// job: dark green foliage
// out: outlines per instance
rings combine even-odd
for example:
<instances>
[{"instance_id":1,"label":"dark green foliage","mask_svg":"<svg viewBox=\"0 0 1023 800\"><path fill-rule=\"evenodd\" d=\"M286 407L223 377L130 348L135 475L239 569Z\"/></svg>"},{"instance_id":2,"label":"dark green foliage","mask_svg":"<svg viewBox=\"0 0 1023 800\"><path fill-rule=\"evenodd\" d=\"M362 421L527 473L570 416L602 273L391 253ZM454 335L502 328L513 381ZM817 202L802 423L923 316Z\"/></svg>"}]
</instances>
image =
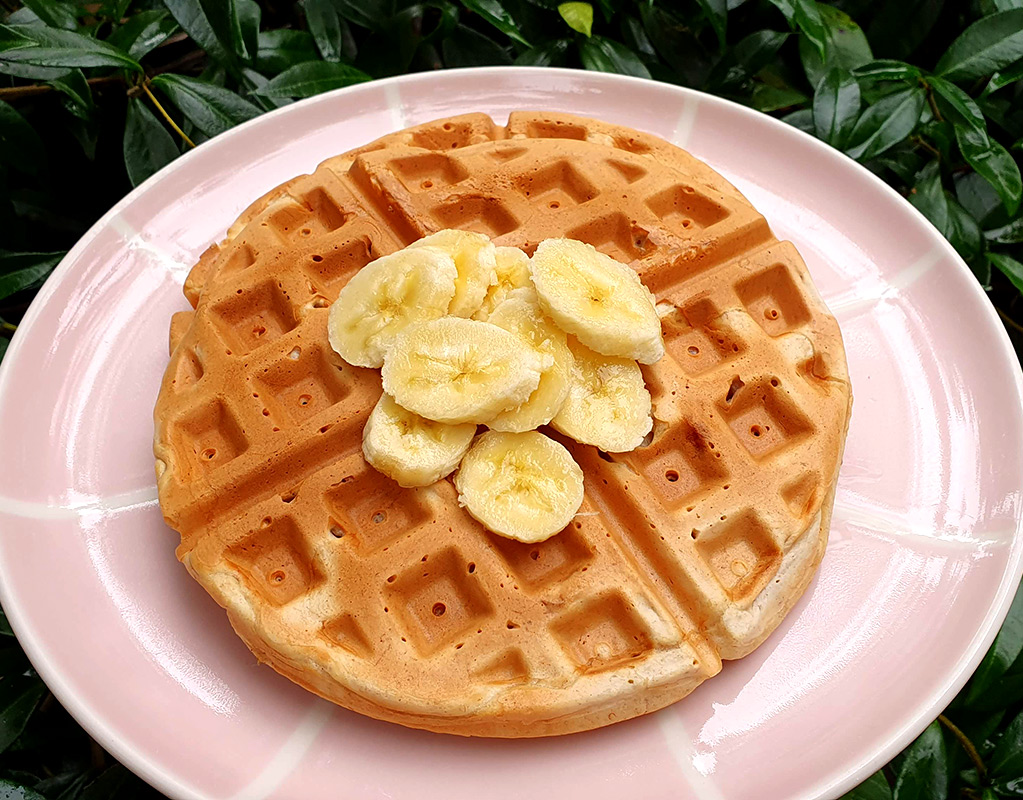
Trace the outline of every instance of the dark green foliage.
<instances>
[{"instance_id":1,"label":"dark green foliage","mask_svg":"<svg viewBox=\"0 0 1023 800\"><path fill-rule=\"evenodd\" d=\"M1023 189L1018 162L1023 145L1023 4L1018 0L834 0L607 0L561 3L555 0L311 0L256 3L246 0L0 0L0 357L35 291L77 239L126 192L194 145L283 104L361 81L436 68L510 64L582 68L645 77L711 92L778 116L855 158L906 196L955 246L991 297L1018 347L1023 343ZM978 670L951 707L887 768L846 796L860 800L1023 797L1023 594ZM0 798L88 800L156 796L100 750L48 694L0 615Z\"/></svg>"}]
</instances>

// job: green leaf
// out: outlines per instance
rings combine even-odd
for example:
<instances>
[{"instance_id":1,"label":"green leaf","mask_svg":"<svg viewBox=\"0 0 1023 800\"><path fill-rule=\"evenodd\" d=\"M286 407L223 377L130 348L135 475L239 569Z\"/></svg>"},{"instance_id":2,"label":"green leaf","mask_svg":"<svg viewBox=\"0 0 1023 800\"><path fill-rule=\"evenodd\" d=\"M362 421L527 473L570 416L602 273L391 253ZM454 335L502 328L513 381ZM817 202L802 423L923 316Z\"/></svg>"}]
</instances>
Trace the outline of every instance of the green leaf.
<instances>
[{"instance_id":1,"label":"green leaf","mask_svg":"<svg viewBox=\"0 0 1023 800\"><path fill-rule=\"evenodd\" d=\"M0 253L0 300L25 289L35 286L48 276L64 256L64 253ZM0 682L0 695L2 695L2 682Z\"/></svg>"},{"instance_id":2,"label":"green leaf","mask_svg":"<svg viewBox=\"0 0 1023 800\"><path fill-rule=\"evenodd\" d=\"M123 153L126 170L133 186L137 186L179 155L179 151L174 139L164 126L139 98L131 98L128 103L123 141Z\"/></svg>"},{"instance_id":3,"label":"green leaf","mask_svg":"<svg viewBox=\"0 0 1023 800\"><path fill-rule=\"evenodd\" d=\"M46 161L46 153L41 140L30 124L10 105L0 99L0 163L18 171L28 174L38 174Z\"/></svg>"},{"instance_id":4,"label":"green leaf","mask_svg":"<svg viewBox=\"0 0 1023 800\"><path fill-rule=\"evenodd\" d=\"M897 776L893 794L894 800L944 800L948 792L948 776L946 772L946 751L939 722L935 721L931 723L906 751L904 760Z\"/></svg>"},{"instance_id":5,"label":"green leaf","mask_svg":"<svg viewBox=\"0 0 1023 800\"><path fill-rule=\"evenodd\" d=\"M978 223L952 196L946 193L949 213L949 230L948 239L978 278L985 289L990 287L990 269L985 259L981 258L984 248L984 238Z\"/></svg>"},{"instance_id":6,"label":"green leaf","mask_svg":"<svg viewBox=\"0 0 1023 800\"><path fill-rule=\"evenodd\" d=\"M256 68L262 72L277 73L297 64L317 59L317 51L312 36L306 31L281 29L259 33L259 46L255 63Z\"/></svg>"},{"instance_id":7,"label":"green leaf","mask_svg":"<svg viewBox=\"0 0 1023 800\"><path fill-rule=\"evenodd\" d=\"M908 198L911 204L916 208L947 238L950 229L947 197L942 186L939 168L937 161L932 161L923 168L917 178L917 182Z\"/></svg>"},{"instance_id":8,"label":"green leaf","mask_svg":"<svg viewBox=\"0 0 1023 800\"><path fill-rule=\"evenodd\" d=\"M255 93L268 97L307 97L369 80L370 76L363 72L346 64L314 61L296 65L279 74Z\"/></svg>"},{"instance_id":9,"label":"green leaf","mask_svg":"<svg viewBox=\"0 0 1023 800\"><path fill-rule=\"evenodd\" d=\"M790 87L761 84L757 84L752 94L751 101L752 106L758 110L767 113L791 107L806 102L807 98L804 94Z\"/></svg>"},{"instance_id":10,"label":"green leaf","mask_svg":"<svg viewBox=\"0 0 1023 800\"><path fill-rule=\"evenodd\" d=\"M916 67L901 61L885 59L871 61L858 66L852 70L854 75L859 78L871 78L879 80L902 80L915 81L921 74L920 70Z\"/></svg>"},{"instance_id":11,"label":"green leaf","mask_svg":"<svg viewBox=\"0 0 1023 800\"><path fill-rule=\"evenodd\" d=\"M982 93L982 97L1001 89L1023 79L1023 59L1020 60L994 74L986 87Z\"/></svg>"},{"instance_id":12,"label":"green leaf","mask_svg":"<svg viewBox=\"0 0 1023 800\"><path fill-rule=\"evenodd\" d=\"M788 39L791 34L772 30L760 30L745 37L736 44L733 52L738 63L748 75L754 75L774 60L782 46Z\"/></svg>"},{"instance_id":13,"label":"green leaf","mask_svg":"<svg viewBox=\"0 0 1023 800\"><path fill-rule=\"evenodd\" d=\"M153 77L152 84L161 89L189 120L208 136L214 136L257 116L261 113L259 108L230 91L201 80L167 73Z\"/></svg>"},{"instance_id":14,"label":"green leaf","mask_svg":"<svg viewBox=\"0 0 1023 800\"><path fill-rule=\"evenodd\" d=\"M163 0L164 4L181 27L197 45L216 61L226 63L232 58L218 38L198 0Z\"/></svg>"},{"instance_id":15,"label":"green leaf","mask_svg":"<svg viewBox=\"0 0 1023 800\"><path fill-rule=\"evenodd\" d=\"M1018 166L1005 148L995 140L990 138L984 130L956 125L955 130L957 142L967 162L996 189L1009 215L1015 214L1019 207L1023 190L1023 179Z\"/></svg>"},{"instance_id":16,"label":"green leaf","mask_svg":"<svg viewBox=\"0 0 1023 800\"><path fill-rule=\"evenodd\" d=\"M816 87L827 71L836 67L849 71L871 61L873 57L870 46L860 26L845 13L830 6L822 4L818 6L820 18L825 30L825 53L823 58L808 38L801 38L800 43L800 56L809 81Z\"/></svg>"},{"instance_id":17,"label":"green leaf","mask_svg":"<svg viewBox=\"0 0 1023 800\"><path fill-rule=\"evenodd\" d=\"M998 219L1005 214L1001 200L991 185L977 173L972 171L966 171L955 176L955 193L958 200L983 226L987 224L990 218ZM987 659L985 661L974 675L973 681L967 688L971 690L981 672ZM992 654L993 650L989 648L988 657ZM1009 624L1007 619L1003 629ZM1011 658L1005 667L1012 663ZM992 220L990 227L996 223ZM1000 213L995 217L996 211Z\"/></svg>"},{"instance_id":18,"label":"green leaf","mask_svg":"<svg viewBox=\"0 0 1023 800\"><path fill-rule=\"evenodd\" d=\"M939 61L935 69L936 73L951 80L970 81L986 77L1023 57L1023 9L1000 12L983 18L968 27L952 44Z\"/></svg>"},{"instance_id":19,"label":"green leaf","mask_svg":"<svg viewBox=\"0 0 1023 800\"><path fill-rule=\"evenodd\" d=\"M993 781L1005 780L1023 777L1023 712L1016 716L1005 730L989 760L988 765L990 775ZM1021 266L1016 262L1015 267Z\"/></svg>"},{"instance_id":20,"label":"green leaf","mask_svg":"<svg viewBox=\"0 0 1023 800\"><path fill-rule=\"evenodd\" d=\"M254 0L237 0L237 13L248 62L253 61L258 50L258 37L262 14L260 5Z\"/></svg>"},{"instance_id":21,"label":"green leaf","mask_svg":"<svg viewBox=\"0 0 1023 800\"><path fill-rule=\"evenodd\" d=\"M117 27L107 39L108 43L125 51L134 59L140 60L174 33L178 27L177 23L165 10L155 9L138 13L130 17L126 23Z\"/></svg>"},{"instance_id":22,"label":"green leaf","mask_svg":"<svg viewBox=\"0 0 1023 800\"><path fill-rule=\"evenodd\" d=\"M851 74L839 68L833 68L821 80L815 92L813 104L813 115L816 136L839 149L843 148L858 118L861 104L859 84Z\"/></svg>"},{"instance_id":23,"label":"green leaf","mask_svg":"<svg viewBox=\"0 0 1023 800\"><path fill-rule=\"evenodd\" d=\"M47 800L47 798L30 788L26 786L7 780L0 780L0 800Z\"/></svg>"},{"instance_id":24,"label":"green leaf","mask_svg":"<svg viewBox=\"0 0 1023 800\"><path fill-rule=\"evenodd\" d=\"M840 800L892 800L892 792L882 772L878 771L873 774L868 779L852 790L841 797Z\"/></svg>"},{"instance_id":25,"label":"green leaf","mask_svg":"<svg viewBox=\"0 0 1023 800\"><path fill-rule=\"evenodd\" d=\"M989 251L986 256L990 265L996 268L1005 275L1019 292L1023 293L1023 264L1004 253L991 252ZM1023 769L1017 773L1023 777Z\"/></svg>"},{"instance_id":26,"label":"green leaf","mask_svg":"<svg viewBox=\"0 0 1023 800\"><path fill-rule=\"evenodd\" d=\"M0 336L0 362L1 362L9 346L9 339Z\"/></svg>"},{"instance_id":27,"label":"green leaf","mask_svg":"<svg viewBox=\"0 0 1023 800\"><path fill-rule=\"evenodd\" d=\"M303 0L307 24L310 32L322 57L327 61L340 62L342 53L341 26L338 13L330 0Z\"/></svg>"},{"instance_id":28,"label":"green leaf","mask_svg":"<svg viewBox=\"0 0 1023 800\"><path fill-rule=\"evenodd\" d=\"M699 5L710 23L718 39L719 49L724 51L726 44L727 20L727 15L728 9L726 0L698 0Z\"/></svg>"},{"instance_id":29,"label":"green leaf","mask_svg":"<svg viewBox=\"0 0 1023 800\"><path fill-rule=\"evenodd\" d=\"M848 155L858 160L865 160L881 154L910 135L916 127L926 101L926 95L921 88L910 88L886 96L870 107L862 114L852 131L849 138L851 145L846 151Z\"/></svg>"},{"instance_id":30,"label":"green leaf","mask_svg":"<svg viewBox=\"0 0 1023 800\"><path fill-rule=\"evenodd\" d=\"M15 635L11 627L5 612L0 609L0 636L14 637Z\"/></svg>"},{"instance_id":31,"label":"green leaf","mask_svg":"<svg viewBox=\"0 0 1023 800\"><path fill-rule=\"evenodd\" d=\"M373 30L378 30L393 13L393 2L377 0L333 0L340 14L351 23Z\"/></svg>"},{"instance_id":32,"label":"green leaf","mask_svg":"<svg viewBox=\"0 0 1023 800\"><path fill-rule=\"evenodd\" d=\"M811 135L815 135L815 129L813 119L813 113L811 109L801 109L790 113L782 117L782 121L802 131Z\"/></svg>"},{"instance_id":33,"label":"green leaf","mask_svg":"<svg viewBox=\"0 0 1023 800\"><path fill-rule=\"evenodd\" d=\"M463 6L479 15L483 19L495 28L506 35L514 41L526 47L531 47L530 43L522 35L515 21L499 0L461 0Z\"/></svg>"},{"instance_id":34,"label":"green leaf","mask_svg":"<svg viewBox=\"0 0 1023 800\"><path fill-rule=\"evenodd\" d=\"M250 59L244 38L238 8L238 0L200 0L201 7L210 26L215 35L223 46L244 62Z\"/></svg>"},{"instance_id":35,"label":"green leaf","mask_svg":"<svg viewBox=\"0 0 1023 800\"><path fill-rule=\"evenodd\" d=\"M566 2L558 5L558 11L562 18L571 29L588 37L592 35L593 16L594 18L593 6L587 2Z\"/></svg>"},{"instance_id":36,"label":"green leaf","mask_svg":"<svg viewBox=\"0 0 1023 800\"><path fill-rule=\"evenodd\" d=\"M620 43L596 35L580 42L580 57L585 68L590 70L629 75L647 78L651 77L649 71L646 66L636 54Z\"/></svg>"},{"instance_id":37,"label":"green leaf","mask_svg":"<svg viewBox=\"0 0 1023 800\"><path fill-rule=\"evenodd\" d=\"M566 54L571 43L569 39L555 39L539 47L533 48L522 53L515 60L515 64L521 66L560 66L564 64Z\"/></svg>"},{"instance_id":38,"label":"green leaf","mask_svg":"<svg viewBox=\"0 0 1023 800\"><path fill-rule=\"evenodd\" d=\"M90 86L81 70L71 70L67 75L47 82L55 89L68 97L75 106L84 111L91 111L94 107L93 99Z\"/></svg>"},{"instance_id":39,"label":"green leaf","mask_svg":"<svg viewBox=\"0 0 1023 800\"><path fill-rule=\"evenodd\" d=\"M512 63L507 51L496 42L483 34L460 23L451 35L442 42L442 52L446 64L451 67L465 67L481 65L502 65Z\"/></svg>"},{"instance_id":40,"label":"green leaf","mask_svg":"<svg viewBox=\"0 0 1023 800\"><path fill-rule=\"evenodd\" d=\"M0 681L0 752L7 750L23 731L39 703L48 691L44 683L37 677L10 676ZM0 281L1 285L6 276ZM0 296L3 296L1 288Z\"/></svg>"},{"instance_id":41,"label":"green leaf","mask_svg":"<svg viewBox=\"0 0 1023 800\"><path fill-rule=\"evenodd\" d=\"M986 131L986 122L983 114L977 104L967 93L951 82L936 76L931 76L928 80L936 95L936 100L940 111L951 121L956 125L970 127L980 131Z\"/></svg>"},{"instance_id":42,"label":"green leaf","mask_svg":"<svg viewBox=\"0 0 1023 800\"><path fill-rule=\"evenodd\" d=\"M1023 216L995 229L986 231L984 235L987 241L998 244L1016 244L1023 243Z\"/></svg>"},{"instance_id":43,"label":"green leaf","mask_svg":"<svg viewBox=\"0 0 1023 800\"><path fill-rule=\"evenodd\" d=\"M827 54L828 30L821 17L820 7L814 0L794 0L794 9L793 20L799 29L814 46L823 60Z\"/></svg>"},{"instance_id":44,"label":"green leaf","mask_svg":"<svg viewBox=\"0 0 1023 800\"><path fill-rule=\"evenodd\" d=\"M130 69L141 73L142 67L125 52L102 41L78 33L48 28L21 28L16 34L28 40L29 45L0 50L0 62L20 63L50 67L97 67L106 66ZM0 31L7 33L12 30L7 26L0 26Z\"/></svg>"},{"instance_id":45,"label":"green leaf","mask_svg":"<svg viewBox=\"0 0 1023 800\"><path fill-rule=\"evenodd\" d=\"M58 0L23 0L24 5L36 14L38 18L49 27L74 31L77 27L77 18L71 6Z\"/></svg>"}]
</instances>

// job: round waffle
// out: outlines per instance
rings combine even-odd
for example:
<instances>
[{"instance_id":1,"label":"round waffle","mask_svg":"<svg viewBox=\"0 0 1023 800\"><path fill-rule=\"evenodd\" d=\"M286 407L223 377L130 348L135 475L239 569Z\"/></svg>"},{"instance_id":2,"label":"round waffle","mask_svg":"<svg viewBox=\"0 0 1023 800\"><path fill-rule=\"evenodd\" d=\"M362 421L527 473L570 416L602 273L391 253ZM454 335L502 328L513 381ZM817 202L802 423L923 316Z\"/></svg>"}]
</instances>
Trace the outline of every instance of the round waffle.
<instances>
[{"instance_id":1,"label":"round waffle","mask_svg":"<svg viewBox=\"0 0 1023 800\"><path fill-rule=\"evenodd\" d=\"M823 553L852 400L841 337L793 245L776 240L762 216L725 180L685 152L653 135L563 114L516 112L502 128L480 113L453 117L399 132L322 164L314 174L295 178L256 201L192 270L184 290L195 309L171 320L171 358L156 407L155 453L161 504L166 521L182 535L177 556L219 604L259 659L315 693L361 713L419 728L469 735L526 737L586 730L655 710L678 699L765 640L806 588ZM586 476L581 512L565 530L541 544L524 544L489 533L460 508L451 481L405 490L367 465L361 453L362 428L381 391L379 372L347 366L327 345L326 311L348 279L366 263L444 227L474 230L530 252L546 237L575 237L634 267L660 303L667 356L643 371L653 396L654 427L648 443L631 453L610 455L564 439Z\"/></svg>"}]
</instances>

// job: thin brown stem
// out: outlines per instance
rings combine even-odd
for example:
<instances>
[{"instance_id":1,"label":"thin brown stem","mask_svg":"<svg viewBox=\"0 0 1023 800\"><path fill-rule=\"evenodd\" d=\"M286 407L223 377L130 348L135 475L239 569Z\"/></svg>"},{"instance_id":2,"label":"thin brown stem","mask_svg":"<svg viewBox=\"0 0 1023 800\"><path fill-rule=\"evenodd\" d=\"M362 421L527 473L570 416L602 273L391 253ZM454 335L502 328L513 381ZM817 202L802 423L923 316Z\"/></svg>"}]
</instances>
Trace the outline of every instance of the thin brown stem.
<instances>
[{"instance_id":1,"label":"thin brown stem","mask_svg":"<svg viewBox=\"0 0 1023 800\"><path fill-rule=\"evenodd\" d=\"M52 86L44 84L33 84L25 86L7 87L0 88L0 99L9 100L22 98L45 94L55 90ZM87 79L87 83L91 86L96 86L114 83L124 83L124 78L120 74Z\"/></svg>"},{"instance_id":2,"label":"thin brown stem","mask_svg":"<svg viewBox=\"0 0 1023 800\"><path fill-rule=\"evenodd\" d=\"M935 156L940 159L941 154L939 150L920 136L912 136L911 139L917 145L927 150Z\"/></svg>"},{"instance_id":3,"label":"thin brown stem","mask_svg":"<svg viewBox=\"0 0 1023 800\"><path fill-rule=\"evenodd\" d=\"M7 331L5 332L13 333L17 330L17 326L11 323L4 321L0 321L0 330Z\"/></svg>"},{"instance_id":4,"label":"thin brown stem","mask_svg":"<svg viewBox=\"0 0 1023 800\"><path fill-rule=\"evenodd\" d=\"M947 728L958 741L975 767L981 781L986 780L986 768L982 759L972 741L953 723L943 714L938 716L938 721Z\"/></svg>"},{"instance_id":5,"label":"thin brown stem","mask_svg":"<svg viewBox=\"0 0 1023 800\"><path fill-rule=\"evenodd\" d=\"M928 87L926 94L928 101L935 119L939 122L943 122L944 119L938 108L935 100L933 91Z\"/></svg>"},{"instance_id":6,"label":"thin brown stem","mask_svg":"<svg viewBox=\"0 0 1023 800\"><path fill-rule=\"evenodd\" d=\"M197 145L185 134L159 102L151 91L146 83L141 84L143 90L158 111L172 128L189 146L193 148Z\"/></svg>"}]
</instances>

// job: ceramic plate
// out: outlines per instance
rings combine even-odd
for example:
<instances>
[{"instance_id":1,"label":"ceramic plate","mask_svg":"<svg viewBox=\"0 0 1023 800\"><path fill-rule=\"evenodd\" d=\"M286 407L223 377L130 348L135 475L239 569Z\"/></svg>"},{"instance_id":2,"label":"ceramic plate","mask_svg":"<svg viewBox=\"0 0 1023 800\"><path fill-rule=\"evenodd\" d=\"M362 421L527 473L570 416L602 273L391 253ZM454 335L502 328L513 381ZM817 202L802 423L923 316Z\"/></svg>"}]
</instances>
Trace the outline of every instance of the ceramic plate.
<instances>
[{"instance_id":1,"label":"ceramic plate","mask_svg":"<svg viewBox=\"0 0 1023 800\"><path fill-rule=\"evenodd\" d=\"M848 158L781 122L728 102L664 84L580 71L497 68L423 74L365 84L285 107L220 136L162 170L105 215L66 257L26 315L0 371L0 599L32 661L62 703L115 756L173 798L479 798L577 797L601 798L821 798L837 796L880 766L922 730L965 682L995 635L1021 574L1021 369L983 291L949 245L906 201ZM555 109L648 130L689 150L733 181L784 238L795 242L844 332L855 401L827 555L810 589L765 645L665 711L597 731L543 741L470 740L415 731L364 718L319 700L257 662L230 628L225 615L174 559L178 536L163 524L153 487L152 410L166 361L169 314L188 307L179 290L189 267L255 197L326 158L399 128L466 111L486 111L502 124L515 109Z\"/></svg>"}]
</instances>

